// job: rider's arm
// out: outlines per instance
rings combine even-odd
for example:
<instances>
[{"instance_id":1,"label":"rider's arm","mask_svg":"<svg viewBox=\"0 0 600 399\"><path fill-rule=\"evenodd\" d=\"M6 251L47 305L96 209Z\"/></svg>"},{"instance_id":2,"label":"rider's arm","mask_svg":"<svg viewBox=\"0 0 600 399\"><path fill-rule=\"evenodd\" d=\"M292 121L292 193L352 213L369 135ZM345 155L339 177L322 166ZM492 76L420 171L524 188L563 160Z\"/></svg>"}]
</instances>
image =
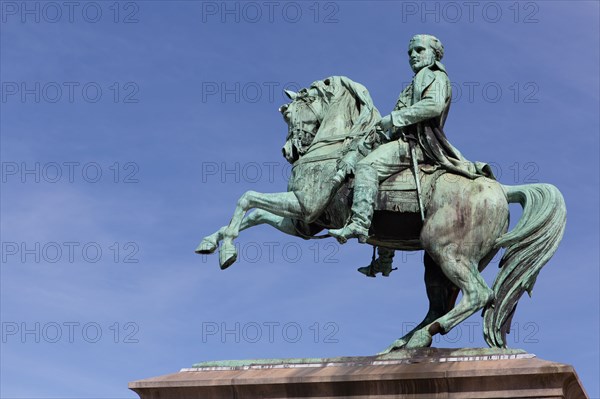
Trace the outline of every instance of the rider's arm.
<instances>
[{"instance_id":1,"label":"rider's arm","mask_svg":"<svg viewBox=\"0 0 600 399\"><path fill-rule=\"evenodd\" d=\"M406 107L410 104L410 100L412 96L412 85L410 85L403 90L398 99L394 108L394 112L395 111L402 109Z\"/></svg>"},{"instance_id":2,"label":"rider's arm","mask_svg":"<svg viewBox=\"0 0 600 399\"><path fill-rule=\"evenodd\" d=\"M403 109L409 106L411 101L412 93L412 84L404 89L401 93L397 101L393 112ZM393 126L392 121L392 115L390 114L385 116L379 121L378 125L380 129L384 132L386 132ZM386 139L389 140L389 137Z\"/></svg>"},{"instance_id":3,"label":"rider's arm","mask_svg":"<svg viewBox=\"0 0 600 399\"><path fill-rule=\"evenodd\" d=\"M436 72L436 77L432 83L427 87L423 93L421 100L412 105L392 112L391 115L392 122L395 127L403 127L418 123L422 121L440 116L443 112L449 100L448 80L446 74L440 71Z\"/></svg>"}]
</instances>

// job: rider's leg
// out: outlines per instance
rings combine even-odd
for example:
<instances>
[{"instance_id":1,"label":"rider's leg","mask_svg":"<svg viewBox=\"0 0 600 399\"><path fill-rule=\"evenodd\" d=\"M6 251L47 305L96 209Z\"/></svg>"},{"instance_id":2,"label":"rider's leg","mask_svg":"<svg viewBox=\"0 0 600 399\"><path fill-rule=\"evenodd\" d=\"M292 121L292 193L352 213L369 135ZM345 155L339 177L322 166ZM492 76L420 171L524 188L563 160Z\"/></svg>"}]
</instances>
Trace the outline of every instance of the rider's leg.
<instances>
[{"instance_id":1,"label":"rider's leg","mask_svg":"<svg viewBox=\"0 0 600 399\"><path fill-rule=\"evenodd\" d=\"M340 229L329 230L329 234L334 237L342 244L351 238L358 238L359 242L363 243L367 240L377 194L379 182L383 181L393 174L405 168L406 159L408 152L408 145L404 142L400 140L382 145L358 163L356 167L354 192L352 210L352 216L349 224Z\"/></svg>"},{"instance_id":2,"label":"rider's leg","mask_svg":"<svg viewBox=\"0 0 600 399\"><path fill-rule=\"evenodd\" d=\"M370 165L358 163L356 169L351 222L341 229L337 229L329 230L329 234L338 240L342 244L351 238L357 238L362 244L367 240L377 194L378 185L379 184L377 170Z\"/></svg>"},{"instance_id":3,"label":"rider's leg","mask_svg":"<svg viewBox=\"0 0 600 399\"><path fill-rule=\"evenodd\" d=\"M377 249L378 257L377 259L373 260L369 266L362 267L357 270L369 277L376 277L377 273L382 273L383 276L388 277L392 270L394 270L392 267L393 259L395 254L395 250L388 248L379 246Z\"/></svg>"}]
</instances>

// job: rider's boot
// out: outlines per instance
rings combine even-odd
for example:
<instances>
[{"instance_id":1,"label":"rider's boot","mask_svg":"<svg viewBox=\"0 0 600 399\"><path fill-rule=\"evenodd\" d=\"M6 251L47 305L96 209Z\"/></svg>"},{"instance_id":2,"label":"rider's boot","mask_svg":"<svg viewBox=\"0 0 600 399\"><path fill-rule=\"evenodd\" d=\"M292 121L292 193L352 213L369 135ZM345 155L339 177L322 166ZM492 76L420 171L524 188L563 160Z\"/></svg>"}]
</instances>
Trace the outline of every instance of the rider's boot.
<instances>
[{"instance_id":1,"label":"rider's boot","mask_svg":"<svg viewBox=\"0 0 600 399\"><path fill-rule=\"evenodd\" d=\"M346 243L348 239L354 238L358 238L359 242L364 243L367 241L369 234L369 229L371 222L378 189L378 184L377 171L370 165L362 165L357 165L352 210L352 216L349 224L342 228L329 230L329 234L333 237L337 239L340 244Z\"/></svg>"},{"instance_id":2,"label":"rider's boot","mask_svg":"<svg viewBox=\"0 0 600 399\"><path fill-rule=\"evenodd\" d=\"M392 268L393 259L395 250L382 247L377 247L378 254L378 258L372 261L370 265L358 268L359 272L369 277L376 277L377 273L382 273L382 276L388 277L391 272L398 268Z\"/></svg>"}]
</instances>

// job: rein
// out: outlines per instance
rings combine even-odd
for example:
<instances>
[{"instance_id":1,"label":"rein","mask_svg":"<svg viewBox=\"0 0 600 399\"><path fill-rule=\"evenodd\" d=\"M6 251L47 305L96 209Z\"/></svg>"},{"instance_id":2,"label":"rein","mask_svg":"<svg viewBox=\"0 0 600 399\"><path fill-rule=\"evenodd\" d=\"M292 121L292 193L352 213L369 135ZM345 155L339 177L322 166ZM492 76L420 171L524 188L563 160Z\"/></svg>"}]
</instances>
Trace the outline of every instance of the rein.
<instances>
[{"instance_id":1,"label":"rein","mask_svg":"<svg viewBox=\"0 0 600 399\"><path fill-rule=\"evenodd\" d=\"M310 132L304 129L304 121L300 120L295 111L291 117L292 126L299 126L292 129L291 133L300 157L292 166L293 168L299 165L338 158L344 154L344 147L337 149L332 152L318 156L308 157L306 156L312 151L333 144L353 139L362 134L360 133L335 135L333 136L323 138L316 141L312 141L318 132ZM312 113L317 120L319 120L319 116L313 107L311 103L303 100L302 102ZM302 145L302 139L303 135L312 139L306 148L297 145L298 140ZM301 138L297 138L299 134ZM320 146L319 144L324 144Z\"/></svg>"},{"instance_id":2,"label":"rein","mask_svg":"<svg viewBox=\"0 0 600 399\"><path fill-rule=\"evenodd\" d=\"M354 134L346 134L333 136L321 139L312 143L307 149L304 155L297 160L293 165L292 168L302 164L315 162L332 159L336 159L340 157L343 153L344 148L337 149L329 153L318 156L308 157L307 156L311 151L316 149L315 145L324 143L328 145L346 141L348 139L352 139L360 135L362 133L358 133Z\"/></svg>"},{"instance_id":3,"label":"rein","mask_svg":"<svg viewBox=\"0 0 600 399\"><path fill-rule=\"evenodd\" d=\"M307 153L312 145L316 132L310 131L304 129L304 121L299 119L297 115L299 113L295 112L292 115L291 122L294 127L291 131L292 140L296 143L293 143L301 156ZM318 122L319 117L317 113L310 102L302 100L302 104L306 106L309 109ZM306 149L304 149L303 140L306 137L310 137L310 143ZM300 145L296 145L298 141Z\"/></svg>"}]
</instances>

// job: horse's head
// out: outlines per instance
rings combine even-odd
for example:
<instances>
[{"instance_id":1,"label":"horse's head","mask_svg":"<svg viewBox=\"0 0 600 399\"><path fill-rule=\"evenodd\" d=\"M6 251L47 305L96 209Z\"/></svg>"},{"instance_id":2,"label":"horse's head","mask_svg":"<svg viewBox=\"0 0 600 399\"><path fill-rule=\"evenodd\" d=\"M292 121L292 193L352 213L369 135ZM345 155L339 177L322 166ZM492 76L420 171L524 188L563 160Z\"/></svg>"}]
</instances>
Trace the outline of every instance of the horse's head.
<instances>
[{"instance_id":1,"label":"horse's head","mask_svg":"<svg viewBox=\"0 0 600 399\"><path fill-rule=\"evenodd\" d=\"M323 119L324 109L324 104L321 97L315 89L303 89L296 93L288 90L284 91L293 102L282 106L279 110L282 114L288 126L288 133L285 144L282 149L283 155L289 163L293 163L305 154L312 143Z\"/></svg>"}]
</instances>

